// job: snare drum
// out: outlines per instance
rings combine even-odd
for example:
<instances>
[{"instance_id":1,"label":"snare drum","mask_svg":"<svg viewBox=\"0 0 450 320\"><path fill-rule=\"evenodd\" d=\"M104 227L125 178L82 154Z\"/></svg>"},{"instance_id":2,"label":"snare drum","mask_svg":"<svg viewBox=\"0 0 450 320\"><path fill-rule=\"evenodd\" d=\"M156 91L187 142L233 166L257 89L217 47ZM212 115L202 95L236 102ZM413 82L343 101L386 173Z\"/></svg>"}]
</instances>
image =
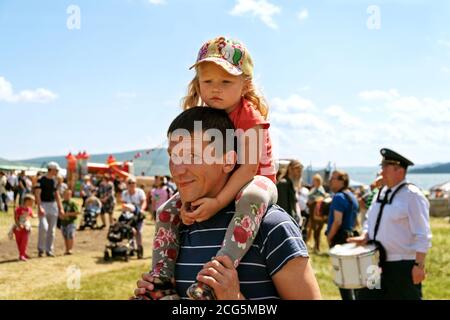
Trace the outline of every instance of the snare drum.
<instances>
[{"instance_id":1,"label":"snare drum","mask_svg":"<svg viewBox=\"0 0 450 320\"><path fill-rule=\"evenodd\" d=\"M339 288L350 289L358 289L367 287L369 277L378 266L379 260L379 252L376 246L373 244L363 246L359 246L354 243L345 243L347 244L337 245L330 249L329 255L330 255L333 268L335 274L334 281Z\"/></svg>"}]
</instances>

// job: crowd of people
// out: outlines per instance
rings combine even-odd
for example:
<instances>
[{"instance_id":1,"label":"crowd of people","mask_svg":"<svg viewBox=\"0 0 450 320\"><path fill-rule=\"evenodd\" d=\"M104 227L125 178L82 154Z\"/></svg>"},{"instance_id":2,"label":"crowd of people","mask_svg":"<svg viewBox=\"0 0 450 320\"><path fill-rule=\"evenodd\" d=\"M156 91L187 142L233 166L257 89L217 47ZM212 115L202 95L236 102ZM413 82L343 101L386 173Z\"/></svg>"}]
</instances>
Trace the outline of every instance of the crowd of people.
<instances>
[{"instance_id":1,"label":"crowd of people","mask_svg":"<svg viewBox=\"0 0 450 320\"><path fill-rule=\"evenodd\" d=\"M151 271L143 275L135 292L135 299L173 300L183 298L198 300L229 299L321 299L321 294L310 260L306 243L309 234L314 233L317 251L322 227L328 225L325 232L329 248L351 242L365 245L372 240L380 251L381 289L373 291L355 291L339 288L342 298L421 299L421 283L425 278L425 256L430 245L429 204L419 189L406 181L406 171L412 162L392 150L382 149L381 178L374 181L370 191L351 190L349 174L338 169L325 176L315 175L311 187L302 183L303 166L299 160L293 160L277 174L269 132L268 109L265 99L255 88L253 80L253 61L242 42L224 37L218 37L204 43L197 54L195 73L182 104L184 111L173 120L167 131L170 172L178 189L178 193L161 177L156 177L154 189L146 195L138 186L135 178L114 182L107 174L92 182L87 176L80 191L85 203L95 194L102 206L102 229L106 224L106 213L111 226L118 189L123 210L138 215L149 207L155 222ZM40 221L38 255L54 256L53 246L55 229L59 218L63 221L67 255L71 253L74 235L73 220L80 211L71 202L71 193L56 179L59 167L56 163L48 163L48 173L35 184L36 205ZM26 220L32 216L32 199L25 195L23 206L16 213L16 227L26 230ZM236 133L231 142L218 144L198 139L210 135L210 128L225 138L230 131ZM142 224L140 220L136 225L137 241L142 251ZM22 240L17 241L22 261L27 259ZM253 132L255 141L249 141L251 135L238 135L238 131ZM364 220L358 213L367 211ZM180 154L179 142L184 146ZM201 159L207 153L209 160ZM197 129L196 122L203 125Z\"/></svg>"},{"instance_id":2,"label":"crowd of people","mask_svg":"<svg viewBox=\"0 0 450 320\"><path fill-rule=\"evenodd\" d=\"M170 181L170 177L160 176L154 177L154 185L145 193L145 185L137 186L137 179L131 175L127 178L117 177L108 173L84 176L79 190L70 190L63 176L59 175L60 167L56 162L48 162L46 174L27 175L22 170L17 176L14 171L6 173L0 170L0 192L2 200L0 208L8 212L8 205L13 207L14 215L14 220L8 234L11 239L16 238L20 261L26 261L30 258L27 252L28 240L31 233L31 218L39 218L38 235L38 257L55 257L54 246L56 229L60 229L65 243L65 255L73 254L75 236L76 230L84 230L84 223L83 218L77 219L87 209L97 212L102 224L97 224L97 215L94 216L93 226L100 230L113 225L116 220L114 213L119 202L121 212L130 212L138 217L135 227L138 257L143 258L142 234L145 212L148 211L150 219L155 219L158 207L169 199L176 191L176 186ZM73 199L76 192L82 200L81 204ZM10 199L5 195L9 193L15 195Z\"/></svg>"}]
</instances>

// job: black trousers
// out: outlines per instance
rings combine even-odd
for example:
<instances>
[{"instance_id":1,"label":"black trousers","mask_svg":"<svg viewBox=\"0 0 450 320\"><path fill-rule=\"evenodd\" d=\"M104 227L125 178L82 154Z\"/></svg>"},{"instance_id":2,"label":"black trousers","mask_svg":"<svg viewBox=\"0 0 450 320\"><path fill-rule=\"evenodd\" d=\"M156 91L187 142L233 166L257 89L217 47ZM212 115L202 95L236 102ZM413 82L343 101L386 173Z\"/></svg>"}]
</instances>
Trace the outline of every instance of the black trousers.
<instances>
[{"instance_id":1,"label":"black trousers","mask_svg":"<svg viewBox=\"0 0 450 320\"><path fill-rule=\"evenodd\" d=\"M5 213L6 212L8 211L7 199L7 195L8 194L5 193L1 194L1 201L0 203L3 203ZM1 206L0 209L1 211Z\"/></svg>"},{"instance_id":2,"label":"black trousers","mask_svg":"<svg viewBox=\"0 0 450 320\"><path fill-rule=\"evenodd\" d=\"M402 260L404 261L385 262L382 268L381 283L381 289L362 289L359 293L358 291L357 299L362 300L422 300L422 291L421 284L415 285L412 279L412 271L414 264L414 260Z\"/></svg>"}]
</instances>

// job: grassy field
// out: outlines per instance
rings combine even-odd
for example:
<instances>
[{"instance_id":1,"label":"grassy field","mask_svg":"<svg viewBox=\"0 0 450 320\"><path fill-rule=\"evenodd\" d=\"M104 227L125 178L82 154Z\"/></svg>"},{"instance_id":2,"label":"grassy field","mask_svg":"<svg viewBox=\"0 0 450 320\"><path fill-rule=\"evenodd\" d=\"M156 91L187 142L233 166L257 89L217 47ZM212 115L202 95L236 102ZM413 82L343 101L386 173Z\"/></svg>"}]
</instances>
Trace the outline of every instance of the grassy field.
<instances>
[{"instance_id":1,"label":"grassy field","mask_svg":"<svg viewBox=\"0 0 450 320\"><path fill-rule=\"evenodd\" d=\"M6 235L9 227L12 222L12 210L6 214L0 211L0 299L127 299L132 295L136 282L140 278L140 274L148 270L151 262L151 240L153 236L154 228L153 222L146 219L144 229L144 245L146 249L143 261L133 258L128 262L116 261L107 263L103 261L103 250L106 243L106 229L78 232L75 247L75 254L71 256L63 256L63 240L58 229L56 241L56 258L37 258L36 248L37 232L37 218L33 222L33 228L29 248L29 255L33 258L26 262L17 262L17 250L14 241L9 240ZM440 218L432 218L431 222L433 234L433 246L429 253L427 260L427 278L423 285L424 299L450 299L450 231L450 224L447 220ZM339 292L332 281L330 258L324 254L311 254L313 267L324 299L340 299ZM78 271L80 275L79 286L73 277ZM321 252L327 252L326 243L322 241Z\"/></svg>"}]
</instances>

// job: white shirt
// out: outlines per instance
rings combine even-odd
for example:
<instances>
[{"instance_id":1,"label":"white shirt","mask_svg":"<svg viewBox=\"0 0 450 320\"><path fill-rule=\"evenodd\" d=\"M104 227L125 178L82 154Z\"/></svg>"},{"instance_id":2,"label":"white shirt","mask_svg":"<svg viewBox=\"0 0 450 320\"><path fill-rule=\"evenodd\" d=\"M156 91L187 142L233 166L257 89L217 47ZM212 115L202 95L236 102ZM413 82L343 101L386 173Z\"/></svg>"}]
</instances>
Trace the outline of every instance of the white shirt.
<instances>
[{"instance_id":1,"label":"white shirt","mask_svg":"<svg viewBox=\"0 0 450 320\"><path fill-rule=\"evenodd\" d=\"M386 251L388 261L415 260L416 256L416 252L426 253L431 246L431 240L432 236L429 221L429 203L419 188L413 185L407 185L400 189L396 194L391 204L387 203L384 208L377 235L376 240L380 241ZM375 226L381 204L375 196L371 205L367 212L367 220L365 221L363 230L369 234L369 239L373 239ZM407 181L405 180L392 188L388 198L391 200L392 195L398 187ZM384 187L381 192L380 196L380 200L384 199L384 196L388 187Z\"/></svg>"},{"instance_id":2,"label":"white shirt","mask_svg":"<svg viewBox=\"0 0 450 320\"><path fill-rule=\"evenodd\" d=\"M18 186L18 178L15 174L11 174L7 179L7 180L12 187L14 187Z\"/></svg>"},{"instance_id":3,"label":"white shirt","mask_svg":"<svg viewBox=\"0 0 450 320\"><path fill-rule=\"evenodd\" d=\"M6 188L5 188L7 181L7 177L5 176L1 176L0 179L0 194L6 194Z\"/></svg>"},{"instance_id":4,"label":"white shirt","mask_svg":"<svg viewBox=\"0 0 450 320\"><path fill-rule=\"evenodd\" d=\"M141 207L142 201L146 199L146 196L144 191L140 188L136 188L134 194L132 195L129 194L128 190L124 190L122 193L122 202L135 205L141 209Z\"/></svg>"},{"instance_id":5,"label":"white shirt","mask_svg":"<svg viewBox=\"0 0 450 320\"><path fill-rule=\"evenodd\" d=\"M306 187L301 187L299 191L297 193L297 200L299 207L301 211L306 211L307 209L307 203L308 199L309 191Z\"/></svg>"}]
</instances>

